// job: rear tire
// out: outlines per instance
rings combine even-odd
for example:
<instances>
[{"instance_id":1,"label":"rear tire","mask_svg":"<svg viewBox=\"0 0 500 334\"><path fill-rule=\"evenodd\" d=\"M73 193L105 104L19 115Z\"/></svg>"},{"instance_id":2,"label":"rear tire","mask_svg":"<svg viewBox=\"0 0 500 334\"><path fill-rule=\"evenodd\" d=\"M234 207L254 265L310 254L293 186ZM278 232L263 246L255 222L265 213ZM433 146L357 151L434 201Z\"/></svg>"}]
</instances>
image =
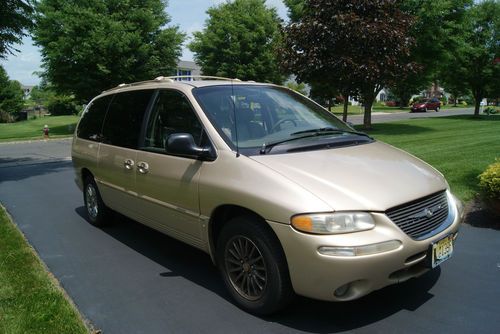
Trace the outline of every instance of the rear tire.
<instances>
[{"instance_id":1,"label":"rear tire","mask_svg":"<svg viewBox=\"0 0 500 334\"><path fill-rule=\"evenodd\" d=\"M109 209L105 205L101 197L98 189L94 179L90 176L85 179L84 184L84 188L83 192L84 196L84 202L89 222L93 225L99 227L106 225L107 221L109 217Z\"/></svg>"},{"instance_id":2,"label":"rear tire","mask_svg":"<svg viewBox=\"0 0 500 334\"><path fill-rule=\"evenodd\" d=\"M290 302L294 295L293 289L291 284L285 255L277 238L269 229L254 217L248 216L243 216L232 219L224 226L219 236L217 243L216 255L217 263L227 289L238 306L251 313L259 315L265 315L273 313L283 308Z\"/></svg>"}]
</instances>

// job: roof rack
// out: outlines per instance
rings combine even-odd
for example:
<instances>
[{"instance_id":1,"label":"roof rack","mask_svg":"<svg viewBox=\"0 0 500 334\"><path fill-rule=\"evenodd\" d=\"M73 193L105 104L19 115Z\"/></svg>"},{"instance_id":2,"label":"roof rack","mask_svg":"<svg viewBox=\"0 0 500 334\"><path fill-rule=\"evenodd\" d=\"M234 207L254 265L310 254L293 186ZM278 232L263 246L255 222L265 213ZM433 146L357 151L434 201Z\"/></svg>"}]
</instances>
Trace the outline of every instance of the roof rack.
<instances>
[{"instance_id":1,"label":"roof rack","mask_svg":"<svg viewBox=\"0 0 500 334\"><path fill-rule=\"evenodd\" d=\"M164 79L169 79L173 80L180 79L192 79L192 81L213 80L234 81L241 81L240 79L236 78L231 78L215 76L192 75L191 75L180 75L182 76L177 76L159 77L154 80L161 78Z\"/></svg>"},{"instance_id":2,"label":"roof rack","mask_svg":"<svg viewBox=\"0 0 500 334\"><path fill-rule=\"evenodd\" d=\"M103 91L102 93L108 92L122 88L126 87L130 87L142 85L150 83L161 82L167 82L172 83L176 81L183 81L181 79L191 79L191 81L214 80L232 81L236 81L240 82L242 80L235 78L229 78L214 76L206 76L198 75L200 76L185 75L180 76L160 76L155 78L155 79L126 84L127 83L122 83L113 88Z\"/></svg>"}]
</instances>

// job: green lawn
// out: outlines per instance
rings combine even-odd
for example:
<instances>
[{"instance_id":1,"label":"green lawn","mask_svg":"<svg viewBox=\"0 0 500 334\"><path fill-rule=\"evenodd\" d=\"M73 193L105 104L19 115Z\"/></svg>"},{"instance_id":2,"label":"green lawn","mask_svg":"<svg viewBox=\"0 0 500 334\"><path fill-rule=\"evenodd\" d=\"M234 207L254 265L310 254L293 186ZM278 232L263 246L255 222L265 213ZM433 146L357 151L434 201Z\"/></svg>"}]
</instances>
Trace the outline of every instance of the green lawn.
<instances>
[{"instance_id":1,"label":"green lawn","mask_svg":"<svg viewBox=\"0 0 500 334\"><path fill-rule=\"evenodd\" d=\"M450 185L453 192L460 198L465 201L472 199L478 191L478 181L477 177L489 164L493 163L496 157L500 157L500 115L490 116L481 116L478 120L469 115L407 120L374 125L374 129L368 132L373 137L407 151L427 162L443 173Z\"/></svg>"},{"instance_id":2,"label":"green lawn","mask_svg":"<svg viewBox=\"0 0 500 334\"><path fill-rule=\"evenodd\" d=\"M14 123L0 124L0 142L5 141L39 139L43 138L42 130L44 125L48 125L50 129L50 137L52 138L63 137L72 135L79 118L78 116L48 116L32 120L22 121Z\"/></svg>"},{"instance_id":3,"label":"green lawn","mask_svg":"<svg viewBox=\"0 0 500 334\"><path fill-rule=\"evenodd\" d=\"M16 227L12 223L6 214L4 208L0 206L0 333L10 334L39 333L69 333L76 334L89 332L75 307L66 299L63 291L47 271L33 250Z\"/></svg>"}]
</instances>

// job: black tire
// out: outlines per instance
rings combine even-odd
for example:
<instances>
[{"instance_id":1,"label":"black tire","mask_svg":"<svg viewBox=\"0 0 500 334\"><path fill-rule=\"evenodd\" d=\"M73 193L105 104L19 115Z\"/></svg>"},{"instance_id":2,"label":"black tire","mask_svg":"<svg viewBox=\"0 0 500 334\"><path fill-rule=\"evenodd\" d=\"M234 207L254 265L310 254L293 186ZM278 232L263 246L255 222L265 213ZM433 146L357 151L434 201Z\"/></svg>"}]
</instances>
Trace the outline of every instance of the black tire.
<instances>
[{"instance_id":1,"label":"black tire","mask_svg":"<svg viewBox=\"0 0 500 334\"><path fill-rule=\"evenodd\" d=\"M285 255L277 238L272 231L255 217L247 216L242 216L233 219L224 226L217 241L216 256L218 267L222 275L225 285L238 306L248 312L259 315L265 315L273 313L285 307L292 299L294 294L290 279ZM236 257L246 258L246 262L236 261ZM262 260L255 260L260 256ZM240 281L236 278L241 275Z\"/></svg>"},{"instance_id":2,"label":"black tire","mask_svg":"<svg viewBox=\"0 0 500 334\"><path fill-rule=\"evenodd\" d=\"M87 215L89 222L93 225L99 227L105 226L107 224L110 210L106 207L101 197L97 186L93 178L89 176L85 179L83 192L84 198L84 202Z\"/></svg>"}]
</instances>

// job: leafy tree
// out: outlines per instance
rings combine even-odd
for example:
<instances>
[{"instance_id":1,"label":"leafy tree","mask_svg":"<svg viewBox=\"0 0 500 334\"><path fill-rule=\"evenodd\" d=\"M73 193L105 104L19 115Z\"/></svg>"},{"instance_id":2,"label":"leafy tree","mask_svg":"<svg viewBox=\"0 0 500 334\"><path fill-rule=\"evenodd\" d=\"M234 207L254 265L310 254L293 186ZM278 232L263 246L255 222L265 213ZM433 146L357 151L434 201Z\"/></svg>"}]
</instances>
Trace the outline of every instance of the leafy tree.
<instances>
[{"instance_id":1,"label":"leafy tree","mask_svg":"<svg viewBox=\"0 0 500 334\"><path fill-rule=\"evenodd\" d=\"M34 40L41 50L45 79L53 84L56 91L61 94L72 95L80 102L85 102L102 91L121 83L151 79L157 76L173 73L177 60L181 53L181 46L184 36L176 27L166 27L170 20L165 11L166 0L131 0L127 1L113 0L78 1L52 0L39 0L37 7L36 27L34 31Z\"/></svg>"},{"instance_id":2,"label":"leafy tree","mask_svg":"<svg viewBox=\"0 0 500 334\"><path fill-rule=\"evenodd\" d=\"M232 2L227 2L208 9L207 13L209 17L205 23L203 31L194 33L193 41L189 45L190 50L194 52L194 58L201 67L204 74L237 78L245 80L251 80L280 83L284 80L279 68L275 48L279 35L280 21L275 9L266 7L265 0L236 0Z\"/></svg>"},{"instance_id":3,"label":"leafy tree","mask_svg":"<svg viewBox=\"0 0 500 334\"><path fill-rule=\"evenodd\" d=\"M293 81L290 81L286 82L285 86L303 95L307 95L307 91L306 86L304 83L298 83Z\"/></svg>"},{"instance_id":4,"label":"leafy tree","mask_svg":"<svg viewBox=\"0 0 500 334\"><path fill-rule=\"evenodd\" d=\"M484 97L495 97L500 90L500 63L496 61L500 53L500 2L493 0L486 0L473 6L468 10L466 19L461 32L455 36L456 47L453 53L448 54L447 68L448 74L447 79L450 84L462 87L462 82L470 90L475 101L475 106L474 115L478 116L480 109L480 103Z\"/></svg>"},{"instance_id":5,"label":"leafy tree","mask_svg":"<svg viewBox=\"0 0 500 334\"><path fill-rule=\"evenodd\" d=\"M25 28L26 29L32 28L32 18L33 10L31 1L15 0L3 0L0 9L0 59L5 57L9 54L13 54L17 49L13 48L13 45L21 43L22 37L26 36Z\"/></svg>"},{"instance_id":6,"label":"leafy tree","mask_svg":"<svg viewBox=\"0 0 500 334\"><path fill-rule=\"evenodd\" d=\"M298 22L302 17L304 12L305 4L306 0L283 0L284 4L288 7L288 15L291 21L294 22Z\"/></svg>"},{"instance_id":7,"label":"leafy tree","mask_svg":"<svg viewBox=\"0 0 500 334\"><path fill-rule=\"evenodd\" d=\"M306 0L302 18L298 22L289 24L284 31L284 41L281 53L283 57L282 63L285 68L296 74L299 80L310 80L334 83L336 86L351 87L358 90L364 103L364 128L371 129L371 108L377 94L384 87L415 70L415 63L407 61L414 41L409 34L413 21L411 16L401 10L398 0Z\"/></svg>"},{"instance_id":8,"label":"leafy tree","mask_svg":"<svg viewBox=\"0 0 500 334\"><path fill-rule=\"evenodd\" d=\"M0 66L0 112L10 114L9 120L10 119L18 114L22 109L24 105L24 94L22 90L21 86L19 82L14 80L10 80L6 72L2 66ZM2 116L1 119L7 118Z\"/></svg>"}]
</instances>

